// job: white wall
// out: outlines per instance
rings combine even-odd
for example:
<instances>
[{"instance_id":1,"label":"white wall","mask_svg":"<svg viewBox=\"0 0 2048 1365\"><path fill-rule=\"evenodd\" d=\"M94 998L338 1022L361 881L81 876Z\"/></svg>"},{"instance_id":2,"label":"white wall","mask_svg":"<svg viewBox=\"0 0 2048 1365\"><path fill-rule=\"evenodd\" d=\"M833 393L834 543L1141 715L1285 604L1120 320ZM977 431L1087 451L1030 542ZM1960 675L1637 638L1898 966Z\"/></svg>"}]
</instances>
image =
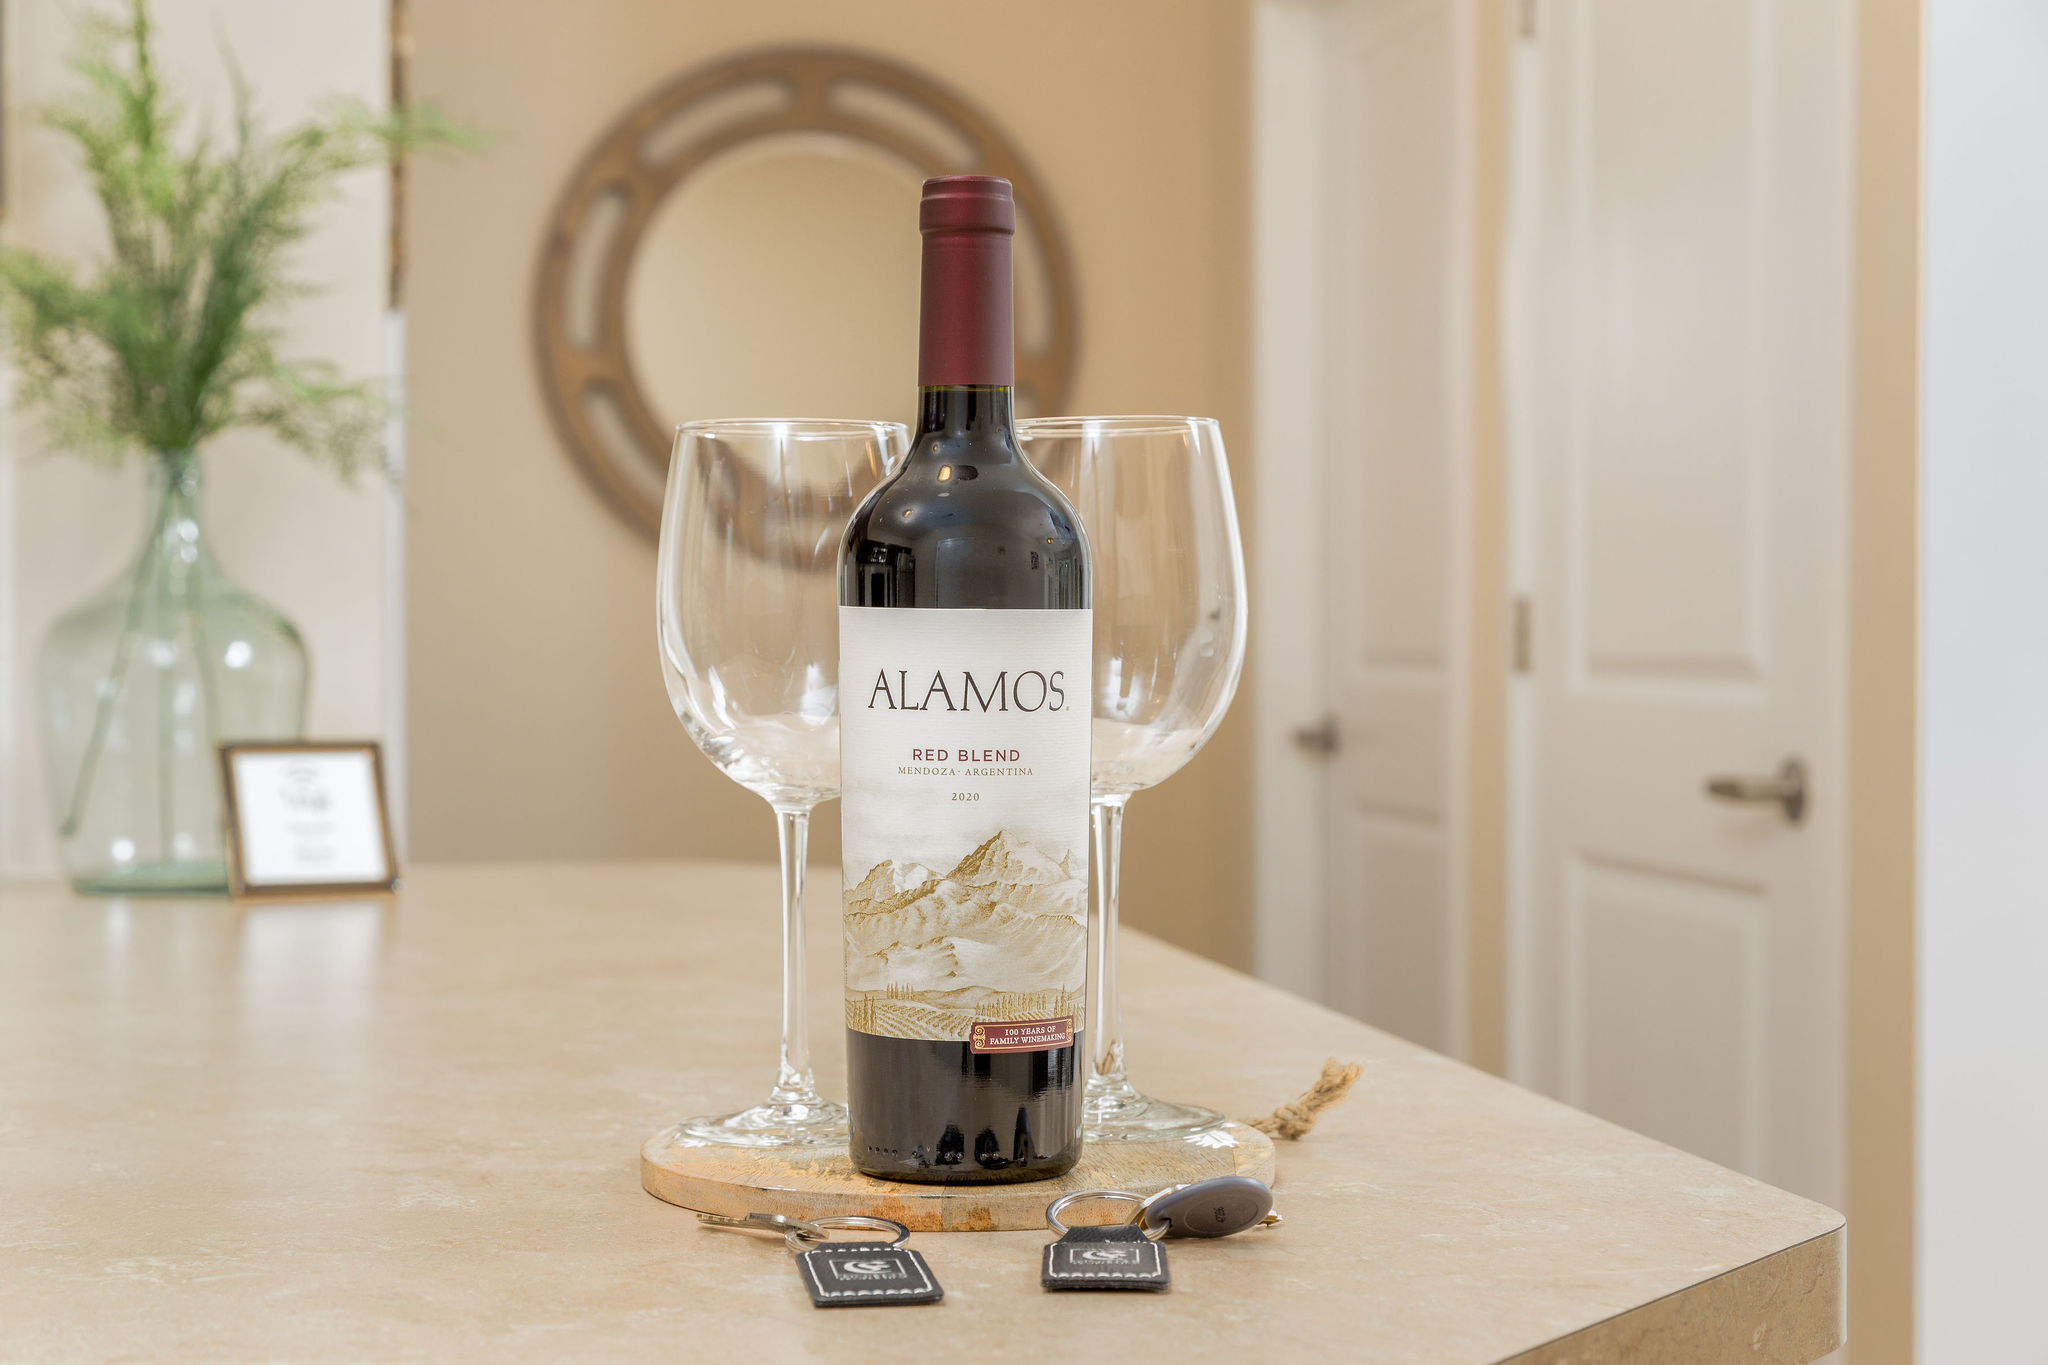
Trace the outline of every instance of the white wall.
<instances>
[{"instance_id":1,"label":"white wall","mask_svg":"<svg viewBox=\"0 0 2048 1365\"><path fill-rule=\"evenodd\" d=\"M229 436L206 459L208 520L223 567L241 583L278 604L304 631L313 661L311 733L332 736L379 736L397 709L385 686L396 625L386 591L386 549L398 526L375 482L346 490L317 468L261 437ZM40 637L51 619L110 576L140 541L143 471L138 465L110 475L44 452L31 421L12 416L0 424L0 875L46 875L55 873L29 682ZM283 5L273 0L154 0L160 62L194 108L224 122L230 108L219 43L229 43L273 126L301 117L332 92L381 101L387 86L388 43L385 0ZM0 229L10 243L86 254L98 252L100 216L66 143L37 126L35 113L73 88L62 59L70 50L74 5L60 0L16 0L6 6L6 218ZM320 292L292 305L286 337L291 354L330 358L353 376L385 372L384 322L388 194L385 177L371 170L353 177L299 254L299 275Z\"/></svg>"},{"instance_id":2,"label":"white wall","mask_svg":"<svg viewBox=\"0 0 2048 1365\"><path fill-rule=\"evenodd\" d=\"M2048 1221L2048 7L2037 0L1933 0L1927 5L1923 376L1921 885L1917 1216L1918 1354L1920 1361L2048 1362L2048 1318L2040 1312Z\"/></svg>"}]
</instances>

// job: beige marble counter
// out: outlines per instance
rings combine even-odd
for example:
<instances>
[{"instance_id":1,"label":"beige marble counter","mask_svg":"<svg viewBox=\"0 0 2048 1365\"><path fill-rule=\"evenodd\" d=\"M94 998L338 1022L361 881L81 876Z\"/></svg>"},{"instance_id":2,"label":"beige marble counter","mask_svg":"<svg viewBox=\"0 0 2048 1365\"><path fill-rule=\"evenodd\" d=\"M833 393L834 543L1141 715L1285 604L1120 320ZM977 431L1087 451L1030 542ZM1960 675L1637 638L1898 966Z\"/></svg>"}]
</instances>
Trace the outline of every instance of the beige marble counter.
<instances>
[{"instance_id":1,"label":"beige marble counter","mask_svg":"<svg viewBox=\"0 0 2048 1365\"><path fill-rule=\"evenodd\" d=\"M874 1360L1059 1359L1117 1333L1147 1357L1185 1361L1805 1361L1830 1350L1842 1336L1842 1219L1833 1212L1576 1113L1137 935L1126 950L1129 1030L1139 1083L1243 1115L1268 1110L1306 1084L1329 1054L1365 1064L1353 1097L1279 1157L1285 1228L1217 1243L1173 1243L1174 1290L1164 1295L1044 1294L1037 1285L1038 1233L920 1235L947 1294L931 1308L813 1310L779 1241L708 1231L638 1187L641 1140L682 1113L753 1102L772 1071L776 961L772 870L731 864L421 868L396 902L242 908L216 902L89 902L49 887L0 886L0 1360ZM814 917L821 1074L839 1094L835 925L828 877Z\"/></svg>"}]
</instances>

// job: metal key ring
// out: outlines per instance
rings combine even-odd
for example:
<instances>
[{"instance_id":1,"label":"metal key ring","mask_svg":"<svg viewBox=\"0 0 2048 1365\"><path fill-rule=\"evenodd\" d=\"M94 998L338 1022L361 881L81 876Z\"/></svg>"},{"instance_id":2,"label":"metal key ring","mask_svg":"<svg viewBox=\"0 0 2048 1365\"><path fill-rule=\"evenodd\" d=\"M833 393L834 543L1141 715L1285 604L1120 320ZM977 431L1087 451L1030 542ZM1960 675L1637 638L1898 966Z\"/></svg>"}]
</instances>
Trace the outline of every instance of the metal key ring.
<instances>
[{"instance_id":1,"label":"metal key ring","mask_svg":"<svg viewBox=\"0 0 2048 1365\"><path fill-rule=\"evenodd\" d=\"M892 1240L887 1245L894 1248L908 1239L910 1232L906 1225L890 1219L859 1215L825 1217L809 1220L790 1220L784 1234L786 1243L794 1251L804 1251L829 1240L824 1234L824 1229L866 1229L894 1233Z\"/></svg>"},{"instance_id":2,"label":"metal key ring","mask_svg":"<svg viewBox=\"0 0 2048 1365\"><path fill-rule=\"evenodd\" d=\"M1111 1200L1131 1203L1143 1206L1146 1201L1143 1197L1126 1191L1108 1190L1089 1190L1067 1194L1049 1204L1046 1211L1046 1220L1049 1227L1063 1236L1070 1230L1059 1218L1059 1214L1072 1204L1088 1200ZM1147 1240L1157 1241L1166 1235L1167 1227L1163 1225L1156 1229L1140 1224L1140 1231ZM1125 1220L1132 1223L1137 1217L1135 1212L1132 1220Z\"/></svg>"},{"instance_id":3,"label":"metal key ring","mask_svg":"<svg viewBox=\"0 0 2048 1365\"><path fill-rule=\"evenodd\" d=\"M1189 1188L1189 1183L1185 1182L1180 1184L1170 1185L1143 1199L1131 1219L1141 1226L1148 1226L1145 1221L1147 1216L1154 1205L1167 1197Z\"/></svg>"}]
</instances>

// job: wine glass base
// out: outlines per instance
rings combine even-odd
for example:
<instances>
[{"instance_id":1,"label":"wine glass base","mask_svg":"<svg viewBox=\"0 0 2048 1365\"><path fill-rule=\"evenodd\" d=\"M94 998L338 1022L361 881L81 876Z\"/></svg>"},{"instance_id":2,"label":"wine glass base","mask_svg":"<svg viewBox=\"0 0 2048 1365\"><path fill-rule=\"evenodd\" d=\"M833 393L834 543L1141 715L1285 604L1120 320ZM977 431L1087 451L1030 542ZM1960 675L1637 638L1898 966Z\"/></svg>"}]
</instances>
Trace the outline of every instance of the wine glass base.
<instances>
[{"instance_id":1,"label":"wine glass base","mask_svg":"<svg viewBox=\"0 0 2048 1365\"><path fill-rule=\"evenodd\" d=\"M794 1102L769 1102L729 1114L684 1120L671 1134L671 1142L684 1145L716 1145L759 1148L846 1145L849 1132L845 1107L822 1099Z\"/></svg>"},{"instance_id":2,"label":"wine glass base","mask_svg":"<svg viewBox=\"0 0 2048 1365\"><path fill-rule=\"evenodd\" d=\"M1083 1127L1087 1142L1179 1141L1219 1126L1226 1120L1217 1112L1203 1107L1156 1099L1143 1094L1126 1084L1112 1088L1091 1086L1084 1102Z\"/></svg>"}]
</instances>

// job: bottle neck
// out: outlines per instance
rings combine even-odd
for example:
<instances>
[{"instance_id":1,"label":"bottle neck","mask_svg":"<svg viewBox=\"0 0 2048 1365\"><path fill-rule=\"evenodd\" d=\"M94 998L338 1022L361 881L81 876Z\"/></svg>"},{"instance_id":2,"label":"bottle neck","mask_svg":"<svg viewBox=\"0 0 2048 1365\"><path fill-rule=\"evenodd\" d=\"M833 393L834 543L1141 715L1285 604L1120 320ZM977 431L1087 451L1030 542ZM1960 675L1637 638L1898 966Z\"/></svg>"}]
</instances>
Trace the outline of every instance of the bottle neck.
<instances>
[{"instance_id":1,"label":"bottle neck","mask_svg":"<svg viewBox=\"0 0 2048 1365\"><path fill-rule=\"evenodd\" d=\"M1009 386L981 385L929 385L922 388L918 434L920 441L929 437L972 440L981 437L999 437L998 443L1005 451L1014 447L1013 393Z\"/></svg>"},{"instance_id":2,"label":"bottle neck","mask_svg":"<svg viewBox=\"0 0 2048 1365\"><path fill-rule=\"evenodd\" d=\"M164 452L151 458L147 513L150 520L150 536L143 553L165 555L176 561L198 564L205 555L200 516L201 479L198 458L190 452Z\"/></svg>"},{"instance_id":3,"label":"bottle neck","mask_svg":"<svg viewBox=\"0 0 2048 1365\"><path fill-rule=\"evenodd\" d=\"M918 383L923 388L1005 388L1013 384L1012 287L1011 234L1005 231L931 229L923 234Z\"/></svg>"},{"instance_id":4,"label":"bottle neck","mask_svg":"<svg viewBox=\"0 0 2048 1365\"><path fill-rule=\"evenodd\" d=\"M920 210L922 260L918 381L921 393L918 452L941 460L965 459L976 465L1015 459L1012 399L1013 370L1012 256L1013 214L1008 183L985 177L939 177L925 183Z\"/></svg>"}]
</instances>

